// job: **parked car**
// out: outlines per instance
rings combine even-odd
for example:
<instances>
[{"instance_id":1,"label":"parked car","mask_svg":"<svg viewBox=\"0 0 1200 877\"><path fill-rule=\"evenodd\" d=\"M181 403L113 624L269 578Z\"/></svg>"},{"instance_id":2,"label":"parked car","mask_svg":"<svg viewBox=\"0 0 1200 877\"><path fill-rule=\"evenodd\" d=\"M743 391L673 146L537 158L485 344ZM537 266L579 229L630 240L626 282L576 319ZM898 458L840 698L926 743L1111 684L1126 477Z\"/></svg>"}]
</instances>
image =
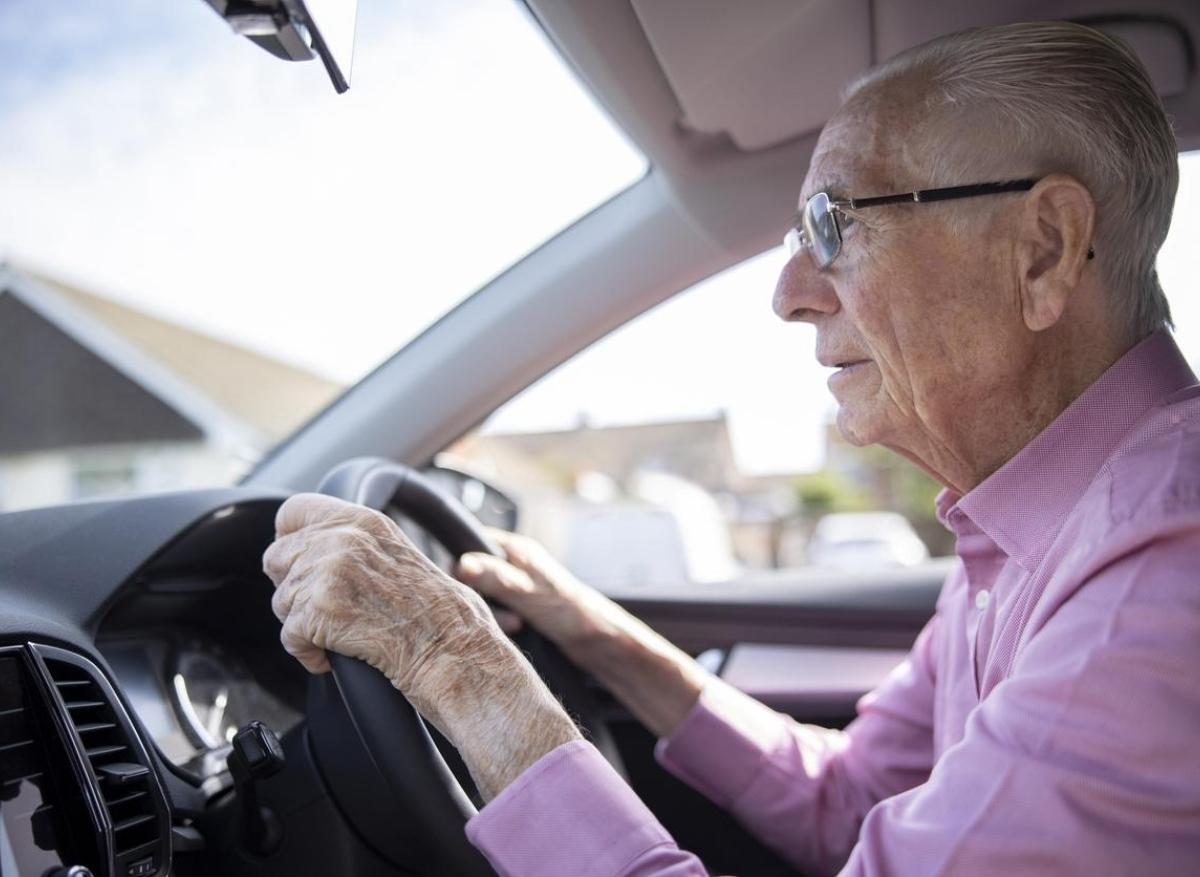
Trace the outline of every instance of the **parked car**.
<instances>
[{"instance_id":1,"label":"parked car","mask_svg":"<svg viewBox=\"0 0 1200 877\"><path fill-rule=\"evenodd\" d=\"M829 513L818 521L807 549L808 561L816 566L846 569L895 566L913 566L930 558L928 550L908 521L901 514L890 512Z\"/></svg>"}]
</instances>

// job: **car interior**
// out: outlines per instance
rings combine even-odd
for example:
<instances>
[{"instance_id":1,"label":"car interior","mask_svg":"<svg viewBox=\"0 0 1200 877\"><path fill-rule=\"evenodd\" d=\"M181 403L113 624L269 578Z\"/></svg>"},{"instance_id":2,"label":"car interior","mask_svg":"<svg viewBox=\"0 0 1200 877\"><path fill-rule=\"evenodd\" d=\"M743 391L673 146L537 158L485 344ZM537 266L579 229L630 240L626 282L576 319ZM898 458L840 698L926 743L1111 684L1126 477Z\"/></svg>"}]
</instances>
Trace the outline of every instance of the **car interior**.
<instances>
[{"instance_id":1,"label":"car interior","mask_svg":"<svg viewBox=\"0 0 1200 877\"><path fill-rule=\"evenodd\" d=\"M310 677L281 647L262 561L281 501L297 491L319 491L386 511L445 569L461 552L493 549L482 525L512 527L521 504L485 483L487 501L462 502L478 480L434 463L435 457L513 397L587 346L693 284L777 245L792 213L815 141L847 80L907 47L965 27L1034 19L1065 19L1093 25L1128 40L1144 59L1174 123L1181 152L1200 147L1200 6L1188 0L998 0L984 4L944 0L599 0L524 0L525 12L601 107L649 161L645 176L540 246L464 301L275 448L237 485L15 511L0 516L0 776L0 873L125 875L358 874L484 875L494 873L462 833L480 800L456 754L374 670L341 658L330 676ZM897 665L932 612L948 565L926 564L908 569L801 569L765 582L748 577L687 591L652 585L617 597L620 603L725 679L800 721L840 728L853 719L855 702ZM761 877L794 873L727 815L655 764L653 737L537 634L523 631L517 642L613 764L677 840L716 873ZM274 24L241 30L274 52L301 51L287 2L255 1ZM317 51L339 90L349 84L336 56L344 34L326 33Z\"/></svg>"}]
</instances>

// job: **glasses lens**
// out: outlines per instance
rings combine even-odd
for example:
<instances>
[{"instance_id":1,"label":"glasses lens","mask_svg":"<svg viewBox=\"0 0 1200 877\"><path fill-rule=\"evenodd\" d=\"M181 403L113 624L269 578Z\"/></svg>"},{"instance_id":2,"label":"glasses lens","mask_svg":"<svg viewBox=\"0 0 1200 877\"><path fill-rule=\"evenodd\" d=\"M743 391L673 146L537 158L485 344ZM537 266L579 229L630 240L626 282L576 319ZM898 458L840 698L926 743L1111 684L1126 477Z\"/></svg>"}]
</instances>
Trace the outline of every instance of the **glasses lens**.
<instances>
[{"instance_id":1,"label":"glasses lens","mask_svg":"<svg viewBox=\"0 0 1200 877\"><path fill-rule=\"evenodd\" d=\"M834 213L830 208L829 196L824 192L813 195L807 202L803 215L803 225L815 264L820 269L826 268L839 253L841 243L840 234Z\"/></svg>"}]
</instances>

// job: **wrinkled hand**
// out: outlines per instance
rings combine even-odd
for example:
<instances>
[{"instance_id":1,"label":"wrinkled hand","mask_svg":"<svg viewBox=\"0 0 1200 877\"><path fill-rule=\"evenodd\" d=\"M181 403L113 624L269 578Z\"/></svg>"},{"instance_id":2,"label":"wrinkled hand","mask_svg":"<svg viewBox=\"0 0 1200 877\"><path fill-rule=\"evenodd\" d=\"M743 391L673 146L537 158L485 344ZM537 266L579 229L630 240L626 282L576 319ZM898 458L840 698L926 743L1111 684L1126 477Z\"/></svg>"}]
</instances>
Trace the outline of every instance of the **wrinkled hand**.
<instances>
[{"instance_id":1,"label":"wrinkled hand","mask_svg":"<svg viewBox=\"0 0 1200 877\"><path fill-rule=\"evenodd\" d=\"M580 737L578 730L530 665L498 628L489 608L475 591L449 577L428 560L386 515L341 500L313 494L300 494L284 502L276 516L276 539L264 555L264 570L277 586L271 606L283 624L281 639L285 648L313 673L327 672L329 650L364 660L381 671L460 752L485 800L490 800L546 752Z\"/></svg>"},{"instance_id":2,"label":"wrinkled hand","mask_svg":"<svg viewBox=\"0 0 1200 877\"><path fill-rule=\"evenodd\" d=\"M449 664L465 658L482 659L487 648L503 638L482 598L435 567L412 543L392 520L376 511L330 497L304 493L287 499L276 516L276 539L263 555L264 570L277 587L271 605L282 624L281 639L285 649L314 674L329 671L328 650L361 659L382 672L423 711L438 712L430 697L444 688Z\"/></svg>"},{"instance_id":3,"label":"wrinkled hand","mask_svg":"<svg viewBox=\"0 0 1200 877\"><path fill-rule=\"evenodd\" d=\"M498 622L506 632L512 633L519 629L523 620L560 645L568 647L589 636L604 618L607 600L579 580L556 560L541 544L532 539L489 527L489 534L504 550L508 560L481 553L468 553L461 558L455 570L456 577L485 596L511 609L511 613L497 612Z\"/></svg>"}]
</instances>

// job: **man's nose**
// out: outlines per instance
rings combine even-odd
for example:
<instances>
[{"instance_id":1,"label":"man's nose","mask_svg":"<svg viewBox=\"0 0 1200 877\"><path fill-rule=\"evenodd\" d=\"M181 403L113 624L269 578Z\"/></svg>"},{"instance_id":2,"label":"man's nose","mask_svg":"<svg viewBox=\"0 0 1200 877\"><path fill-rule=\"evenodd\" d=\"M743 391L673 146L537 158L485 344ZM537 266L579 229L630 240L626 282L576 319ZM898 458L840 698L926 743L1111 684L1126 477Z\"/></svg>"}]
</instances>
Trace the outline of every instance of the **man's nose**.
<instances>
[{"instance_id":1,"label":"man's nose","mask_svg":"<svg viewBox=\"0 0 1200 877\"><path fill-rule=\"evenodd\" d=\"M823 315L827 316L836 313L840 306L832 285L826 276L817 270L808 251L800 250L793 255L784 266L779 276L773 299L773 309L782 320L793 322L815 322Z\"/></svg>"}]
</instances>

